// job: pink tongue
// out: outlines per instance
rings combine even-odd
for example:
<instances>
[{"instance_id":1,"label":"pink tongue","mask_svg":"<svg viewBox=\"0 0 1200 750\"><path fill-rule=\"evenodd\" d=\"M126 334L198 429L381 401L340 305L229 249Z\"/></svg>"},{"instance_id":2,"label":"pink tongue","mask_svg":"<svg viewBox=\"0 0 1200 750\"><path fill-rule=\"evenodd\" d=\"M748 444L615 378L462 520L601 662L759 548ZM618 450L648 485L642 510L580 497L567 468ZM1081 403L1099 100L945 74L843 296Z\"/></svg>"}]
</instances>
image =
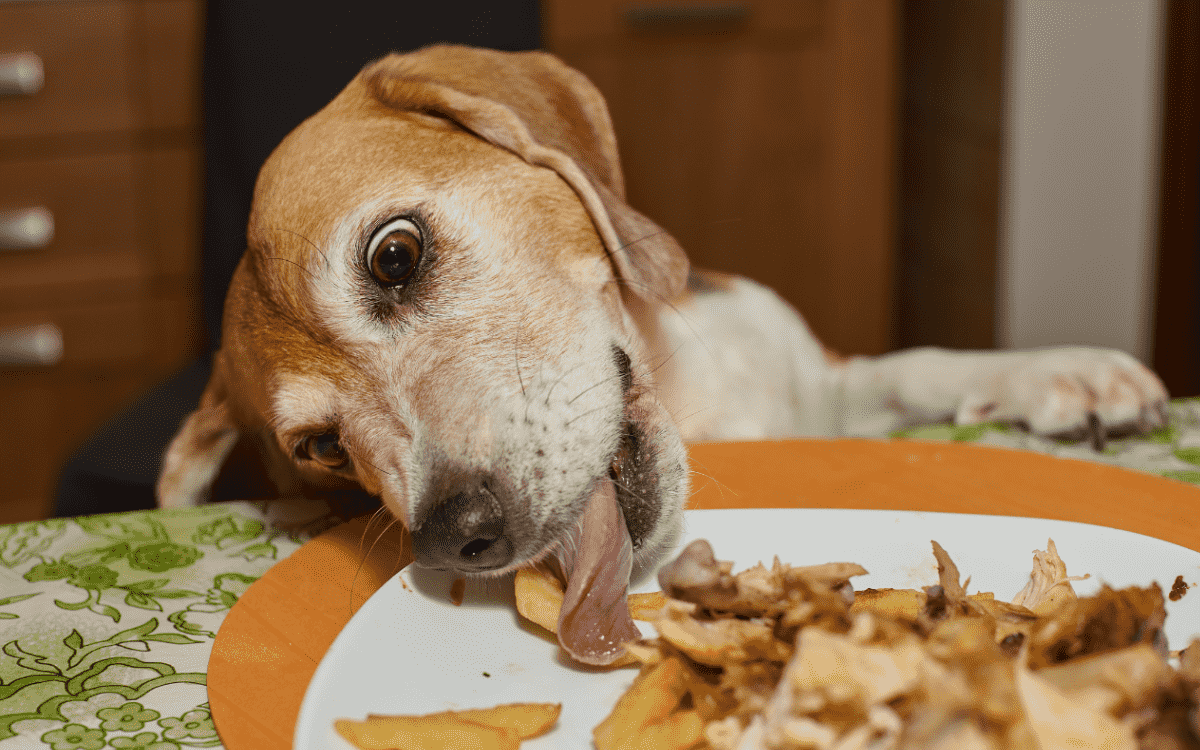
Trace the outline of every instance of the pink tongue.
<instances>
[{"instance_id":1,"label":"pink tongue","mask_svg":"<svg viewBox=\"0 0 1200 750\"><path fill-rule=\"evenodd\" d=\"M606 478L592 495L584 512L573 564L569 559L563 561L568 581L558 624L558 642L572 657L581 662L596 665L610 664L624 653L623 643L642 637L630 615L626 596L632 565L632 543L623 516L617 503L614 484Z\"/></svg>"}]
</instances>

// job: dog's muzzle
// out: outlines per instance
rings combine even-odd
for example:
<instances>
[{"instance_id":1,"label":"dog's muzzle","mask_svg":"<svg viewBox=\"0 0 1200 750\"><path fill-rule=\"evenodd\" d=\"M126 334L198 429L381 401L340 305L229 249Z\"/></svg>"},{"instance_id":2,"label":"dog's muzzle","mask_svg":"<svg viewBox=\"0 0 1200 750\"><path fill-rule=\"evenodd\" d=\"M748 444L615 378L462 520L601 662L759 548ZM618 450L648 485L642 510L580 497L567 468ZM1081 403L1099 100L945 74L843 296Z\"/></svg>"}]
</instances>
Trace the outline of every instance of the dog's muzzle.
<instances>
[{"instance_id":1,"label":"dog's muzzle","mask_svg":"<svg viewBox=\"0 0 1200 750\"><path fill-rule=\"evenodd\" d=\"M467 492L460 492L444 500L432 508L411 535L415 557L424 567L453 570L468 573L481 573L502 568L510 562L513 556L513 545L505 533L505 519L502 505L487 487L482 484Z\"/></svg>"}]
</instances>

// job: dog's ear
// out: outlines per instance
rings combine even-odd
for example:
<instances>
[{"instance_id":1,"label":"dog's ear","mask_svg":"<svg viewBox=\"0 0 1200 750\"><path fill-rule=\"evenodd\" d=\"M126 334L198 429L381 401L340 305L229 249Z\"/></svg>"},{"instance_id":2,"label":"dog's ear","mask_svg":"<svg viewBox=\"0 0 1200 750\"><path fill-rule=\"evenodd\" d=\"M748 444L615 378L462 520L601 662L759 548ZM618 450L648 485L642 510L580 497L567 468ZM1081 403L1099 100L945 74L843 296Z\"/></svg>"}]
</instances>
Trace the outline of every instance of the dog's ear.
<instances>
[{"instance_id":1,"label":"dog's ear","mask_svg":"<svg viewBox=\"0 0 1200 750\"><path fill-rule=\"evenodd\" d=\"M197 409L186 418L164 454L162 466L156 488L157 502L160 507L188 507L198 505L206 500L222 466L238 440L239 432L230 411L221 352L214 354L213 371Z\"/></svg>"},{"instance_id":2,"label":"dog's ear","mask_svg":"<svg viewBox=\"0 0 1200 750\"><path fill-rule=\"evenodd\" d=\"M395 109L426 112L450 119L476 135L523 158L530 163L553 169L572 187L591 216L621 279L633 293L649 301L672 298L684 289L689 265L683 249L666 231L625 203L624 184L612 124L602 95L585 76L549 54L538 52L511 53L446 45L430 47L411 53L390 55L367 66L359 76L375 99Z\"/></svg>"}]
</instances>

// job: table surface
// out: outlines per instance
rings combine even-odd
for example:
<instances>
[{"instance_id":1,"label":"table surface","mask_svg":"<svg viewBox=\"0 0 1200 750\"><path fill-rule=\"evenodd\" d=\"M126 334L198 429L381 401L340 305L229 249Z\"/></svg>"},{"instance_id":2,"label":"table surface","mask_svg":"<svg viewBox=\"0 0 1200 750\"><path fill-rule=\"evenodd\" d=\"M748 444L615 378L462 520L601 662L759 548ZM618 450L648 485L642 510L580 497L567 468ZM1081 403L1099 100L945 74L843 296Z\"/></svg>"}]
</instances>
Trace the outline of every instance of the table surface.
<instances>
[{"instance_id":1,"label":"table surface","mask_svg":"<svg viewBox=\"0 0 1200 750\"><path fill-rule=\"evenodd\" d=\"M0 527L0 748L51 748L55 750L99 750L104 747L164 750L185 747L223 747L211 714L207 684L215 634L250 585L334 522L313 509L284 508L266 503L234 502L183 510L161 510L53 520ZM1114 441L1102 453L992 425L964 428L941 426L908 430L891 437L997 446L1117 466L1200 486L1200 399L1173 401L1169 426L1150 435ZM1183 484L1157 483L1173 503L1121 502L1123 472L1100 471L1090 482L1112 489L1086 517L1049 501L1063 481L1055 472L1024 477L1027 491L1001 508L1007 514L1086 520L1153 535L1200 550L1200 519L1180 515L1180 501L1192 491ZM815 442L802 475L824 477L825 490L806 485L813 492L840 492L848 478L870 491L874 507L909 507L910 498L967 482L983 487L990 479L978 467L968 475L949 471L914 483L889 463L929 450L919 446L906 453L882 441ZM785 444L699 446L692 452L697 490L691 507L713 507L725 491L786 499L789 485L783 474L744 479L736 489L705 477L725 477L748 455L792 455ZM311 630L336 634L341 622L392 572L376 568L346 579L345 571L308 571L343 593L347 613L318 617ZM252 652L266 647L261 641L238 644L249 663L270 662L274 654ZM962 512L995 512L999 498L983 499L956 509ZM327 537L362 541L362 522ZM1011 458L996 453L995 472L1010 471ZM286 737L287 731L264 720L261 730ZM314 622L312 611L298 610L294 622ZM375 549L378 558L398 556L394 550ZM302 665L310 675L316 663ZM252 618L253 608L238 607Z\"/></svg>"}]
</instances>

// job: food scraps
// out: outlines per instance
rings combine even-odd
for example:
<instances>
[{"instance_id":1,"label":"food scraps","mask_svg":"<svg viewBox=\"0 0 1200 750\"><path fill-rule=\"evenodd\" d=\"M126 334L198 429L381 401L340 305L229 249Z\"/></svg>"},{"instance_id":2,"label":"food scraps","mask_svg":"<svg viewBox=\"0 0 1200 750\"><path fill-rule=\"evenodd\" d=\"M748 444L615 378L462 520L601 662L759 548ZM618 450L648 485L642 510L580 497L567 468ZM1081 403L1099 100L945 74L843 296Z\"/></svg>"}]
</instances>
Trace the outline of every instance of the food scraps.
<instances>
[{"instance_id":1,"label":"food scraps","mask_svg":"<svg viewBox=\"0 0 1200 750\"><path fill-rule=\"evenodd\" d=\"M666 601L653 622L659 637L627 643L626 652L641 664L640 675L593 735L597 750L660 748L727 750L1047 750L1163 748L1200 748L1200 647L1195 640L1172 666L1162 629L1166 614L1161 587L1102 588L1095 596L1078 598L1052 540L1037 553L1028 585L1009 603L987 593L968 594L950 554L934 541L940 582L921 591L894 589L853 590L849 580L867 571L849 562L797 568L777 561L733 573L733 563L717 560L707 540L695 541L658 574Z\"/></svg>"},{"instance_id":2,"label":"food scraps","mask_svg":"<svg viewBox=\"0 0 1200 750\"><path fill-rule=\"evenodd\" d=\"M465 748L481 750L517 750L522 740L540 736L556 725L562 704L517 703L496 706L492 708L442 712L418 716L369 714L365 720L340 719L334 722L336 731L360 750L459 750Z\"/></svg>"}]
</instances>

